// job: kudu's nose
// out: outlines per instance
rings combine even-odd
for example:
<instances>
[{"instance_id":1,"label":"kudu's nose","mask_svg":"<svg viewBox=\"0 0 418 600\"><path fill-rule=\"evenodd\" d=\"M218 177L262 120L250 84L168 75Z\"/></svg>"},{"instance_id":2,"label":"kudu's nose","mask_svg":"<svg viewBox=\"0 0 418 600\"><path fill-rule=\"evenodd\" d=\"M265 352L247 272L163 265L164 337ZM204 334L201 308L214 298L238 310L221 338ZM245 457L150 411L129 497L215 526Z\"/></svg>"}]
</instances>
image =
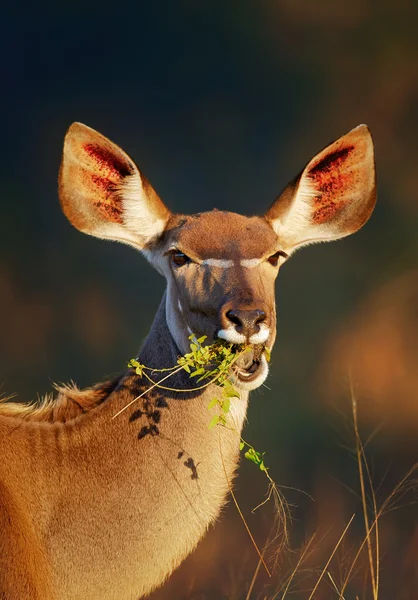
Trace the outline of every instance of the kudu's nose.
<instances>
[{"instance_id":1,"label":"kudu's nose","mask_svg":"<svg viewBox=\"0 0 418 600\"><path fill-rule=\"evenodd\" d=\"M260 325L266 318L266 314L262 309L249 310L233 309L226 312L225 316L228 324L233 323L236 331L244 335L248 339L254 334L258 333L260 330Z\"/></svg>"}]
</instances>

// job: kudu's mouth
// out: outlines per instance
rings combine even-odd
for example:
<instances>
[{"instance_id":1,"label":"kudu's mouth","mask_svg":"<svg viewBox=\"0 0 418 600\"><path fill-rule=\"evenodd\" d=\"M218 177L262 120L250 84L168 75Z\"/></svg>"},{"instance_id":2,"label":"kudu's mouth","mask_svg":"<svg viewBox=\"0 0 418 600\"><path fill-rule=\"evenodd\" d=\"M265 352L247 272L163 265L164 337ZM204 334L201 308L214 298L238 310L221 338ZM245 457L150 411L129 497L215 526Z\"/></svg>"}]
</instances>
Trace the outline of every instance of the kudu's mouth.
<instances>
[{"instance_id":1,"label":"kudu's mouth","mask_svg":"<svg viewBox=\"0 0 418 600\"><path fill-rule=\"evenodd\" d=\"M254 344L236 361L233 368L233 372L237 380L238 385L242 383L242 387L252 387L252 384L255 384L262 374L262 372L266 370L267 364L264 351L265 347L264 344ZM262 381L260 383L254 387L261 385ZM264 382L265 377L263 377Z\"/></svg>"}]
</instances>

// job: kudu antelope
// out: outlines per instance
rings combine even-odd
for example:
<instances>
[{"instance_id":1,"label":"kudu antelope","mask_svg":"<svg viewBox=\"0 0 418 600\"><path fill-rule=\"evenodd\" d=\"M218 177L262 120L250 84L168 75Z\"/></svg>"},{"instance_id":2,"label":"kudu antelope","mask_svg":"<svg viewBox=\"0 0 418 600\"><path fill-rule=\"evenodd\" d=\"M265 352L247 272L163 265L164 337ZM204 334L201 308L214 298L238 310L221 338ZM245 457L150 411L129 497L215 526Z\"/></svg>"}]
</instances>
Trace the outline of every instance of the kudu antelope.
<instances>
[{"instance_id":1,"label":"kudu antelope","mask_svg":"<svg viewBox=\"0 0 418 600\"><path fill-rule=\"evenodd\" d=\"M239 436L224 426L209 430L208 402L220 392L215 384L199 392L186 392L192 386L186 372L178 373L171 387L184 389L183 393L154 388L116 418L111 418L147 388L149 382L129 369L115 380L81 391L74 387L58 388L57 396L34 407L5 402L0 405L0 596L1 600L138 600L162 583L196 545L220 511L228 492L226 477L232 481L239 457ZM206 335L209 344L219 337L234 344L252 345L230 376L241 397L232 399L229 417L235 430L241 432L246 413L249 391L264 383L268 370L264 347L271 349L276 336L274 284L279 268L297 248L310 243L337 239L357 231L368 219L375 204L374 150L368 127L361 125L330 145L313 158L263 216L248 217L216 210L188 216L171 213L133 162L120 148L89 127L75 122L66 135L59 181L59 194L64 213L76 228L93 236L120 241L139 249L156 269L167 278L167 288L150 331L138 356L141 362L156 368L171 367L189 348L188 334Z\"/></svg>"}]
</instances>

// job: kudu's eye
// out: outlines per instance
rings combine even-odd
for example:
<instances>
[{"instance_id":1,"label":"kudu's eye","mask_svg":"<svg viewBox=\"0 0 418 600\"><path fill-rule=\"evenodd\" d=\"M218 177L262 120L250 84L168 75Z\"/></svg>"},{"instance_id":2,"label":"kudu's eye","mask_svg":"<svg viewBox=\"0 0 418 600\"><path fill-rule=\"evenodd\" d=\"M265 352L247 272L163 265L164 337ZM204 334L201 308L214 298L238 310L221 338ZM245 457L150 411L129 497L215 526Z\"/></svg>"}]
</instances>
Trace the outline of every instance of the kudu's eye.
<instances>
[{"instance_id":1,"label":"kudu's eye","mask_svg":"<svg viewBox=\"0 0 418 600\"><path fill-rule=\"evenodd\" d=\"M287 258L288 256L286 253L280 250L281 251L279 251L272 255L267 259L270 264L274 267L277 267L278 265L279 259L280 257L284 257Z\"/></svg>"},{"instance_id":2,"label":"kudu's eye","mask_svg":"<svg viewBox=\"0 0 418 600\"><path fill-rule=\"evenodd\" d=\"M171 253L171 259L174 265L178 267L182 266L191 262L191 260L188 256L181 252L177 250L173 250Z\"/></svg>"}]
</instances>

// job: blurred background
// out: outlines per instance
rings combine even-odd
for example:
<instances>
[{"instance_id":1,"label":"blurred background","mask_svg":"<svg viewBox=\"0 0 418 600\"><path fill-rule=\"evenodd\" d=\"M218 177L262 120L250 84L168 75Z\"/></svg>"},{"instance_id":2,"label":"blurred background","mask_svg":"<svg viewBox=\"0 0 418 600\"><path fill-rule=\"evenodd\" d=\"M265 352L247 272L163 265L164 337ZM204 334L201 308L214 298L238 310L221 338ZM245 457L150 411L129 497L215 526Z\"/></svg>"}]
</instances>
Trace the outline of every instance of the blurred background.
<instances>
[{"instance_id":1,"label":"blurred background","mask_svg":"<svg viewBox=\"0 0 418 600\"><path fill-rule=\"evenodd\" d=\"M277 286L278 335L267 389L253 393L244 437L267 454L265 461L291 506L290 551L280 547L280 534L265 553L271 567L278 563L271 579L261 570L250 588L258 558L232 504L195 552L152 599L281 599L285 582L310 537L317 532L309 553L286 596L307 600L322 569L352 514L357 514L313 598L335 598L364 535L351 412L350 376L357 399L360 425L379 507L418 459L418 189L418 5L414 0L336 2L301 0L178 0L96 5L88 0L4 8L1 26L3 144L1 148L0 293L0 391L28 401L50 390L52 382L73 380L82 387L117 373L135 353L149 329L165 283L133 249L83 236L70 226L61 212L57 196L57 177L64 133L75 119L94 127L124 148L136 161L171 210L188 213L216 208L251 214L262 212L319 149L360 123L368 123L375 140L379 201L370 222L357 234L334 244L311 247L296 254L280 273ZM381 574L379 598L385 600L418 598L418 509L415 489L403 489L380 520ZM275 511L270 502L253 516L250 509L264 499L266 480L253 464L243 461L236 484L237 497L260 548L271 531ZM360 555L344 599L372 598L365 555Z\"/></svg>"}]
</instances>

